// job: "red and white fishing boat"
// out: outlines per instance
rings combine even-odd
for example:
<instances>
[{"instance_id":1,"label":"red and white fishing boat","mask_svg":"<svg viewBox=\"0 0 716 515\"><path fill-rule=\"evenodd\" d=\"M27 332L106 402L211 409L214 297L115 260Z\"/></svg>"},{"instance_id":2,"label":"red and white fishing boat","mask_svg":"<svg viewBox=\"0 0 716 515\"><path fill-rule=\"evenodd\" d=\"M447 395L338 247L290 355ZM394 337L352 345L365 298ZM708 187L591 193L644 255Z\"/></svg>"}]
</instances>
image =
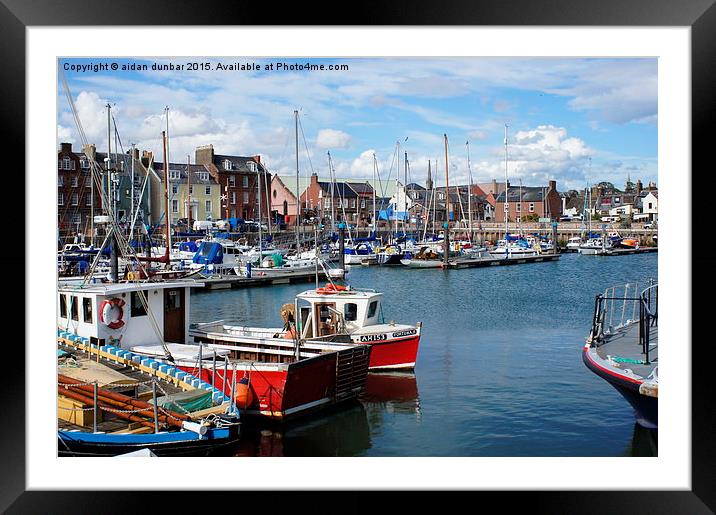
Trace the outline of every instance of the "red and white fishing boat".
<instances>
[{"instance_id":1,"label":"red and white fishing boat","mask_svg":"<svg viewBox=\"0 0 716 515\"><path fill-rule=\"evenodd\" d=\"M358 289L331 283L323 287L306 291L297 295L293 304L283 305L284 326L269 328L228 325L223 320L193 325L188 332L198 342L206 343L210 347L251 352L259 345L282 347L290 347L295 344L306 355L321 351L323 345L340 343L361 345L370 347L370 369L414 369L416 362L422 324L409 325L383 321L382 302L383 294L374 290Z\"/></svg>"},{"instance_id":2,"label":"red and white fishing boat","mask_svg":"<svg viewBox=\"0 0 716 515\"><path fill-rule=\"evenodd\" d=\"M233 398L242 415L258 415L278 420L283 420L357 398L364 388L368 371L371 346L355 344L350 341L298 341L294 339L274 338L259 339L251 345L201 345L189 343L190 324L190 289L204 284L187 280L164 281L139 280L134 281L80 285L62 285L58 287L58 328L68 339L79 338L101 349L116 348L126 358L138 362L162 362L197 377L197 384L216 389Z\"/></svg>"}]
</instances>

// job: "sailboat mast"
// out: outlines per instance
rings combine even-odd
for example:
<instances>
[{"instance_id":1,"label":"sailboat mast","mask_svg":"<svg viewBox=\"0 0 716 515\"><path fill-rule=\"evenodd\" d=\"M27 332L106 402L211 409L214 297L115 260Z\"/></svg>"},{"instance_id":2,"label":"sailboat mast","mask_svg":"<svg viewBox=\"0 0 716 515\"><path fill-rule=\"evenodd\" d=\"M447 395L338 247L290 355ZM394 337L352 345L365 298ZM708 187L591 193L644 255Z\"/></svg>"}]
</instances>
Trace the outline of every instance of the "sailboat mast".
<instances>
[{"instance_id":1,"label":"sailboat mast","mask_svg":"<svg viewBox=\"0 0 716 515\"><path fill-rule=\"evenodd\" d=\"M165 204L165 208L167 217L166 224L166 243L165 256L167 259L165 267L169 268L169 254L171 246L169 215L170 210L169 203L168 185L169 181L168 164L167 158L168 154L168 140L166 132L162 131L163 146L164 154L164 182Z\"/></svg>"},{"instance_id":2,"label":"sailboat mast","mask_svg":"<svg viewBox=\"0 0 716 515\"><path fill-rule=\"evenodd\" d=\"M332 165L330 151L328 151L327 154L328 159L329 175L330 186L331 206L331 234L335 229L335 205L334 184L332 170Z\"/></svg>"},{"instance_id":3,"label":"sailboat mast","mask_svg":"<svg viewBox=\"0 0 716 515\"><path fill-rule=\"evenodd\" d=\"M519 232L520 238L522 235L522 184L522 180L520 177L519 182L519 207L520 205L519 212L520 216L519 217L520 222L519 223ZM543 200L544 198L544 190L543 192Z\"/></svg>"},{"instance_id":4,"label":"sailboat mast","mask_svg":"<svg viewBox=\"0 0 716 515\"><path fill-rule=\"evenodd\" d=\"M376 177L377 161L375 153L373 153L374 162L373 173L373 202L371 220L373 224L373 230L377 232L376 209L375 211L376 203Z\"/></svg>"},{"instance_id":5,"label":"sailboat mast","mask_svg":"<svg viewBox=\"0 0 716 515\"><path fill-rule=\"evenodd\" d=\"M131 193L130 204L131 202L130 211L131 216L130 235L130 240L133 233L134 225L135 197L134 199L135 187L135 162L134 164L135 156L135 145L136 144L132 143L131 152Z\"/></svg>"},{"instance_id":6,"label":"sailboat mast","mask_svg":"<svg viewBox=\"0 0 716 515\"><path fill-rule=\"evenodd\" d=\"M296 169L296 198L297 202L296 211L296 253L300 253L300 245L299 228L301 207L300 198L299 172L298 127L298 110L294 110L295 124L295 147Z\"/></svg>"},{"instance_id":7,"label":"sailboat mast","mask_svg":"<svg viewBox=\"0 0 716 515\"><path fill-rule=\"evenodd\" d=\"M404 234L406 234L409 221L408 210L408 198L407 194L408 192L407 188L408 182L408 159L407 152L404 152L405 159L404 164L404 209L405 207L404 216L405 216L404 223Z\"/></svg>"},{"instance_id":8,"label":"sailboat mast","mask_svg":"<svg viewBox=\"0 0 716 515\"><path fill-rule=\"evenodd\" d=\"M192 226L191 221L191 188L190 177L191 173L190 166L190 157L191 156L187 155L187 196L188 194L187 201L187 229Z\"/></svg>"},{"instance_id":9,"label":"sailboat mast","mask_svg":"<svg viewBox=\"0 0 716 515\"><path fill-rule=\"evenodd\" d=\"M448 150L447 146L448 144L447 135L444 133L445 166L446 184L446 218L444 238L444 254L443 261L446 267L448 263L449 251L450 211L451 208L449 190L449 181Z\"/></svg>"},{"instance_id":10,"label":"sailboat mast","mask_svg":"<svg viewBox=\"0 0 716 515\"><path fill-rule=\"evenodd\" d=\"M505 226L505 245L507 244L508 222L509 213L508 194L508 146L507 148L508 140L508 126L509 125L505 124L505 135L504 139L505 159L505 204L504 208Z\"/></svg>"},{"instance_id":11,"label":"sailboat mast","mask_svg":"<svg viewBox=\"0 0 716 515\"><path fill-rule=\"evenodd\" d=\"M394 211L394 239L397 239L398 229L398 216L397 212L399 201L399 189L400 161L400 145L399 141L396 141L396 153L395 157L397 169L396 174L396 187Z\"/></svg>"},{"instance_id":12,"label":"sailboat mast","mask_svg":"<svg viewBox=\"0 0 716 515\"><path fill-rule=\"evenodd\" d=\"M262 213L261 206L262 208L261 197L261 182L259 173L257 168L256 176L257 180L258 194L258 222L259 244L259 265L261 264L262 254Z\"/></svg>"},{"instance_id":13,"label":"sailboat mast","mask_svg":"<svg viewBox=\"0 0 716 515\"><path fill-rule=\"evenodd\" d=\"M103 182L103 188L106 192L103 199L103 208L108 215L111 204L107 205L111 198L110 194L111 174L111 107L109 103L106 105L107 109L107 130L108 146L105 179Z\"/></svg>"},{"instance_id":14,"label":"sailboat mast","mask_svg":"<svg viewBox=\"0 0 716 515\"><path fill-rule=\"evenodd\" d=\"M472 202L471 203L472 195L472 178L470 161L469 144L469 140L466 143L467 150L468 170L469 177L468 194L468 211L469 233L469 241L472 242L473 233L472 228L472 208L471 210Z\"/></svg>"}]
</instances>

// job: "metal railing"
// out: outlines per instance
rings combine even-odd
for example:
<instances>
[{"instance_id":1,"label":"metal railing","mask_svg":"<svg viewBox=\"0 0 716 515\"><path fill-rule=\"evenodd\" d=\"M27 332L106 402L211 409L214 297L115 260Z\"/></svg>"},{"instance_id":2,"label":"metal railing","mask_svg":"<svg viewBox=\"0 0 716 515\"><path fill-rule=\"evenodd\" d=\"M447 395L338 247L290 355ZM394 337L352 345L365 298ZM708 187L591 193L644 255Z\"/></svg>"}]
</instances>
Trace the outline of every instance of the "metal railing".
<instances>
[{"instance_id":1,"label":"metal railing","mask_svg":"<svg viewBox=\"0 0 716 515\"><path fill-rule=\"evenodd\" d=\"M629 283L608 288L603 293L596 295L590 337L593 346L599 346L606 338L624 327L635 323L639 323L639 344L645 357L645 363L649 363L649 352L651 348L651 327L657 327L658 319L658 285L652 278L646 285L637 283Z\"/></svg>"}]
</instances>

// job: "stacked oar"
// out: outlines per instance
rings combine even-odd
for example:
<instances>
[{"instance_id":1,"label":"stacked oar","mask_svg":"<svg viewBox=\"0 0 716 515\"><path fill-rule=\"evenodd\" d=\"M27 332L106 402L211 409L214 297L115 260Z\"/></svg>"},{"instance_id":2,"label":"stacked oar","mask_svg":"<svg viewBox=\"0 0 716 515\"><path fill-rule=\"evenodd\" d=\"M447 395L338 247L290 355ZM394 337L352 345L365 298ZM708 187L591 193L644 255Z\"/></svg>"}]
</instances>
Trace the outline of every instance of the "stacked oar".
<instances>
[{"instance_id":1,"label":"stacked oar","mask_svg":"<svg viewBox=\"0 0 716 515\"><path fill-rule=\"evenodd\" d=\"M144 426L154 428L154 405L147 402L101 388L97 388L97 395L98 408L128 421L138 423ZM94 386L86 384L64 375L58 374L58 394L80 401L87 405L94 406ZM157 422L165 427L182 428L182 421L192 420L188 415L157 407ZM122 411L134 411L132 413Z\"/></svg>"}]
</instances>

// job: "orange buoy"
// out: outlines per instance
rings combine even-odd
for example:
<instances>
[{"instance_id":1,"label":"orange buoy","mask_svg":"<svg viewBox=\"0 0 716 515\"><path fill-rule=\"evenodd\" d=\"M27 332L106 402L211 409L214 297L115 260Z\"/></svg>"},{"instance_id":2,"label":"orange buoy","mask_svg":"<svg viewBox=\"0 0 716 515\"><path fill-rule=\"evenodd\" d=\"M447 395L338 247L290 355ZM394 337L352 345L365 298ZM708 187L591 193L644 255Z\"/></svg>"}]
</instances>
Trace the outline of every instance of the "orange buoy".
<instances>
[{"instance_id":1,"label":"orange buoy","mask_svg":"<svg viewBox=\"0 0 716 515\"><path fill-rule=\"evenodd\" d=\"M236 406L240 409L247 409L253 402L254 398L253 393L249 384L248 378L242 377L236 384L236 389L234 398Z\"/></svg>"}]
</instances>

